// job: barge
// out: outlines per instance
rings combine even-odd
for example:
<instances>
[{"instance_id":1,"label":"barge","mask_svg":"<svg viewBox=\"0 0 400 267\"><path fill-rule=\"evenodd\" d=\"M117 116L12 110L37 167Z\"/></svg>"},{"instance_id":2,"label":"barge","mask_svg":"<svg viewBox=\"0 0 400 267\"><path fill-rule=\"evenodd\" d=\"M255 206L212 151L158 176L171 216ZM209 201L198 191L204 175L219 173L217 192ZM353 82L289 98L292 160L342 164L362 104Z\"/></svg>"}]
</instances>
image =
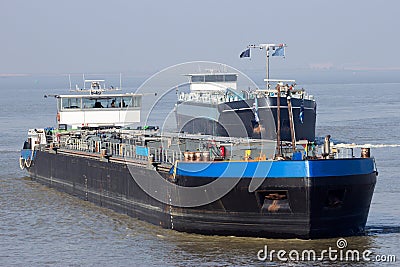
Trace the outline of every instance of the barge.
<instances>
[{"instance_id":1,"label":"barge","mask_svg":"<svg viewBox=\"0 0 400 267\"><path fill-rule=\"evenodd\" d=\"M265 88L257 88L250 90L238 87L238 73L213 71L201 73L193 73L187 74L189 87L189 92L180 92L175 110L178 131L190 133L198 133L221 136L240 137L244 136L257 139L279 139L283 141L300 140L315 140L316 113L317 105L313 95L308 94L304 88L298 89L295 80L279 79L269 79L269 64L270 50L284 49L285 44L261 44L257 46L251 44L248 49L253 48L266 50L267 68L265 83ZM280 128L279 137L277 133L278 123Z\"/></svg>"},{"instance_id":2,"label":"barge","mask_svg":"<svg viewBox=\"0 0 400 267\"><path fill-rule=\"evenodd\" d=\"M92 86L89 94L71 95L57 95L57 128L30 129L19 159L20 167L26 170L31 179L80 198L165 228L186 232L213 235L252 236L274 238L301 238L305 239L346 236L363 234L376 181L377 172L374 160L370 155L368 147L362 149L358 158L351 149L334 145L328 135L321 146L312 140L296 140L292 134L290 141L276 139L250 138L246 136L222 136L177 132L163 133L157 126L149 126L132 128L132 123L140 123L141 94L100 94L97 81L91 81Z\"/></svg>"}]
</instances>

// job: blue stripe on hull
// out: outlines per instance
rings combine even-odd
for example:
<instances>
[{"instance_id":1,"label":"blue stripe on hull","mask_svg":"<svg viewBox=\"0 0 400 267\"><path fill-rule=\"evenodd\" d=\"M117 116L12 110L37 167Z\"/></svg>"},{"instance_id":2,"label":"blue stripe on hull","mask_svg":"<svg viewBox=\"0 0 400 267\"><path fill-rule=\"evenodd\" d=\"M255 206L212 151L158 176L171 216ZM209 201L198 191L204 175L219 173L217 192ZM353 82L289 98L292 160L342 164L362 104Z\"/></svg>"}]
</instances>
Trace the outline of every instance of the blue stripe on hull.
<instances>
[{"instance_id":1,"label":"blue stripe on hull","mask_svg":"<svg viewBox=\"0 0 400 267\"><path fill-rule=\"evenodd\" d=\"M36 151L35 150L33 151L30 149L22 149L21 152L21 157L26 160L29 159L33 159L35 155Z\"/></svg>"},{"instance_id":2,"label":"blue stripe on hull","mask_svg":"<svg viewBox=\"0 0 400 267\"><path fill-rule=\"evenodd\" d=\"M187 176L219 178L235 178L239 177L246 178L287 178L312 177L350 176L351 175L369 174L375 171L373 158L358 158L356 159L347 159L292 161L261 161L237 162L233 161L211 162L178 162L176 170L176 175ZM172 174L174 170L172 168L170 172Z\"/></svg>"}]
</instances>

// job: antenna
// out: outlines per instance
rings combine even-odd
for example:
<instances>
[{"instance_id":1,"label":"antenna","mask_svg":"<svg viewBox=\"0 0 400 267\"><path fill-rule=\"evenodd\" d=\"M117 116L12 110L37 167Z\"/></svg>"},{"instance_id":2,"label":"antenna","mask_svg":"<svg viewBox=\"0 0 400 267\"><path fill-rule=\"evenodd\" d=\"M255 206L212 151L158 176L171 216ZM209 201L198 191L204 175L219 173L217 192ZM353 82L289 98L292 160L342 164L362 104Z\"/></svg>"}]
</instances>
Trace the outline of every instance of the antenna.
<instances>
[{"instance_id":1,"label":"antenna","mask_svg":"<svg viewBox=\"0 0 400 267\"><path fill-rule=\"evenodd\" d=\"M82 73L83 77L83 88L85 91L85 75L83 74Z\"/></svg>"},{"instance_id":2,"label":"antenna","mask_svg":"<svg viewBox=\"0 0 400 267\"><path fill-rule=\"evenodd\" d=\"M271 44L261 44L257 45L251 44L253 45L248 45L248 48L254 48L265 49L266 51L266 77L265 81L267 82L267 88L269 88L269 65L270 49L276 50L274 49L278 48L287 47L287 45L283 43L279 44L269 43Z\"/></svg>"},{"instance_id":3,"label":"antenna","mask_svg":"<svg viewBox=\"0 0 400 267\"><path fill-rule=\"evenodd\" d=\"M69 73L68 77L69 75L69 88L71 92L72 87L71 80L71 76Z\"/></svg>"},{"instance_id":4,"label":"antenna","mask_svg":"<svg viewBox=\"0 0 400 267\"><path fill-rule=\"evenodd\" d=\"M120 73L120 87L119 87L121 91L122 89L122 73Z\"/></svg>"}]
</instances>

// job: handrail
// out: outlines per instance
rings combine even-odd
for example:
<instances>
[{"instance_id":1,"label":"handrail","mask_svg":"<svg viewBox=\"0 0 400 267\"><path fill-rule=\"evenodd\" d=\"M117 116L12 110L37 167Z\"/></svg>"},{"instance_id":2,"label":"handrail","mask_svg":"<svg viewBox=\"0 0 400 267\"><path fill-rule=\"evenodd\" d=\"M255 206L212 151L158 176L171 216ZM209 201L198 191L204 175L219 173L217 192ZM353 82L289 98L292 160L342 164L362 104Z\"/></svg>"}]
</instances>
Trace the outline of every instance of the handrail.
<instances>
[{"instance_id":1,"label":"handrail","mask_svg":"<svg viewBox=\"0 0 400 267\"><path fill-rule=\"evenodd\" d=\"M89 141L82 139L73 138L68 141L60 144L60 148L65 148L70 150L83 151L96 154L104 154L104 153L108 156L124 158L144 160L149 160L151 157L154 162L174 164L175 160L181 160L183 157L182 153L179 151L163 148L158 148L148 147L148 155L140 155L136 153L136 145L121 143L106 142L89 140Z\"/></svg>"}]
</instances>

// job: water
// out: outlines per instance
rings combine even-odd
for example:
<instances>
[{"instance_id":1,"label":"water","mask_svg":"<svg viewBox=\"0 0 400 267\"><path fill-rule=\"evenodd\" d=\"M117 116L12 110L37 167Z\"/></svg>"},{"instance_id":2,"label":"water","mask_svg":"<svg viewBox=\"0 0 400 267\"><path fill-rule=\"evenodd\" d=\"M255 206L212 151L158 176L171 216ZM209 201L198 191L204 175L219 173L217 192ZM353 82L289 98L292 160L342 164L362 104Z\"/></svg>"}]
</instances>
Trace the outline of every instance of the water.
<instances>
[{"instance_id":1,"label":"water","mask_svg":"<svg viewBox=\"0 0 400 267\"><path fill-rule=\"evenodd\" d=\"M308 240L279 240L256 238L206 236L182 233L164 229L94 205L29 180L18 165L19 150L25 138L28 128L51 126L55 124L55 100L50 98L44 99L42 95L66 92L58 88L65 83L66 77L9 77L0 79L1 96L0 101L0 127L2 131L0 149L0 266L220 266L266 266L317 266L323 264L334 266L341 264L348 266L379 265L375 262L305 261L259 261L256 253L267 245L269 249L299 250L312 249L318 251L331 247L337 250L336 239ZM400 207L398 203L400 188L399 176L400 140L400 104L399 83L387 84L311 84L306 87L310 93L314 94L318 102L317 136L329 134L338 142L372 145L372 155L376 158L379 174L368 221L366 236L346 238L348 248L362 251L369 249L376 255L395 255L400 262ZM386 262L389 267L395 264Z\"/></svg>"}]
</instances>

